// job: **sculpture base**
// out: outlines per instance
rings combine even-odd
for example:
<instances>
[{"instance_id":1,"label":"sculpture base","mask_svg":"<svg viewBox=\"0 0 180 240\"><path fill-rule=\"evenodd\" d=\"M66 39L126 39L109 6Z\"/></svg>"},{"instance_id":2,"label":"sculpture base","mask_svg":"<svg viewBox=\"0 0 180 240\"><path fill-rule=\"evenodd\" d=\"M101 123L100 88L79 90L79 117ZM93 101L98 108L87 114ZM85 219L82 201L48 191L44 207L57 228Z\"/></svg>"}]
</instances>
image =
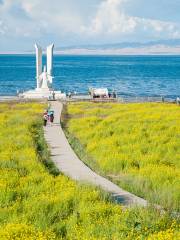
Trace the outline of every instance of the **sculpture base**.
<instances>
[{"instance_id":1,"label":"sculpture base","mask_svg":"<svg viewBox=\"0 0 180 240\"><path fill-rule=\"evenodd\" d=\"M62 91L53 91L49 89L44 89L41 88L41 89L30 90L30 91L25 92L19 96L26 99L53 99L53 94L55 99L66 99L66 94L61 92Z\"/></svg>"}]
</instances>

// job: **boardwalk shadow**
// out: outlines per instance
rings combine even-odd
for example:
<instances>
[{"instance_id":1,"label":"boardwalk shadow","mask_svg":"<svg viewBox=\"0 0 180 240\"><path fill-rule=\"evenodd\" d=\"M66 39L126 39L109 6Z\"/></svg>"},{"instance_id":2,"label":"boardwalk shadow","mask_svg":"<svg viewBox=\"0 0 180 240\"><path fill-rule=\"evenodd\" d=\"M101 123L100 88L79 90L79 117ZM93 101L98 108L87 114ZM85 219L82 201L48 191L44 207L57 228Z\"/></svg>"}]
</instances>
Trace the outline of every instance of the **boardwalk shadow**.
<instances>
[{"instance_id":1,"label":"boardwalk shadow","mask_svg":"<svg viewBox=\"0 0 180 240\"><path fill-rule=\"evenodd\" d=\"M112 194L112 197L113 201L114 201L119 204L125 205L129 205L130 202L128 198L127 200L127 197L122 195L118 195Z\"/></svg>"},{"instance_id":2,"label":"boardwalk shadow","mask_svg":"<svg viewBox=\"0 0 180 240\"><path fill-rule=\"evenodd\" d=\"M59 146L52 146L51 149L55 149L59 148Z\"/></svg>"},{"instance_id":3,"label":"boardwalk shadow","mask_svg":"<svg viewBox=\"0 0 180 240\"><path fill-rule=\"evenodd\" d=\"M49 156L54 157L59 156L59 154L52 154Z\"/></svg>"},{"instance_id":4,"label":"boardwalk shadow","mask_svg":"<svg viewBox=\"0 0 180 240\"><path fill-rule=\"evenodd\" d=\"M60 123L53 123L52 127L53 126L60 126Z\"/></svg>"}]
</instances>

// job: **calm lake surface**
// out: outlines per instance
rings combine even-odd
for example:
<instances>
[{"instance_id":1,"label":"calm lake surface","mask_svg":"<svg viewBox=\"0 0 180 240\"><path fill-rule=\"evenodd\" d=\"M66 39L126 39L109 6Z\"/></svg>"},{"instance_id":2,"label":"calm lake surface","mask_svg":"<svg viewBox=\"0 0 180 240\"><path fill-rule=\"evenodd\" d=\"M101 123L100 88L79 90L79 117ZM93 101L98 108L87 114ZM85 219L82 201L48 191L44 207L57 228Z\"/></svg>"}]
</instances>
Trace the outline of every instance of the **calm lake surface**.
<instances>
[{"instance_id":1,"label":"calm lake surface","mask_svg":"<svg viewBox=\"0 0 180 240\"><path fill-rule=\"evenodd\" d=\"M54 55L54 88L65 92L74 91L78 93L87 93L89 87L106 87L112 90L114 89L119 95L130 96L157 96L176 97L180 95L180 56L64 56ZM36 88L35 69L35 55L0 55L0 96L16 95L17 90L21 91ZM44 56L43 58L44 65L46 60Z\"/></svg>"}]
</instances>

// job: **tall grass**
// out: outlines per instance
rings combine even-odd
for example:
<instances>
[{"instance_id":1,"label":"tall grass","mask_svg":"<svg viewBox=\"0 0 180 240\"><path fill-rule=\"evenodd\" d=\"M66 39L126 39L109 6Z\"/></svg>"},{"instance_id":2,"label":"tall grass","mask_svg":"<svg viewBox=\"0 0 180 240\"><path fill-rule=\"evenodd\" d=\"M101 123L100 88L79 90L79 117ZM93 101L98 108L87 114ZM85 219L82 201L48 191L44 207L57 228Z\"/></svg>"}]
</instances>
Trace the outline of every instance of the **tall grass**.
<instances>
[{"instance_id":1,"label":"tall grass","mask_svg":"<svg viewBox=\"0 0 180 240\"><path fill-rule=\"evenodd\" d=\"M36 240L67 239L71 240L76 239L82 240L107 239L157 239L157 236L173 237L174 239L178 239L178 223L166 214L161 214L158 210L148 209L130 209L124 210L118 205L112 203L108 195L93 187L85 185L81 185L60 174L53 170L55 167L48 163L50 160L49 153L44 142L41 119L44 105L34 103L26 104L0 104L0 240Z\"/></svg>"},{"instance_id":2,"label":"tall grass","mask_svg":"<svg viewBox=\"0 0 180 240\"><path fill-rule=\"evenodd\" d=\"M76 103L74 104L69 104L67 113L69 119L66 124L67 130L71 137L79 141L84 148L89 158L86 157L85 160L92 168L107 176L124 188L138 195L147 199L152 202L160 204L166 208L171 210L173 209L178 211L180 207L180 115L180 107L172 104L149 103L129 104L105 103Z\"/></svg>"}]
</instances>

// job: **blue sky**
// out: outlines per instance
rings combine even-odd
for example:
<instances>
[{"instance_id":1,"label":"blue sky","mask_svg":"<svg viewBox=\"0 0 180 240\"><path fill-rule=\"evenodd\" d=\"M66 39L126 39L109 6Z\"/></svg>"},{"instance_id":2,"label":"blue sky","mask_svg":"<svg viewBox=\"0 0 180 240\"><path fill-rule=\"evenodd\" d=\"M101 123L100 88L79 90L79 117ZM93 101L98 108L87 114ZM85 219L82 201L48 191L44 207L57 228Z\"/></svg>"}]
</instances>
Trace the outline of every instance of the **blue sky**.
<instances>
[{"instance_id":1,"label":"blue sky","mask_svg":"<svg viewBox=\"0 0 180 240\"><path fill-rule=\"evenodd\" d=\"M141 42L164 39L173 39L180 38L180 0L92 0L0 0L0 52L32 50L34 41L44 45L54 42L57 47L72 45L91 44L114 43L129 41L139 41Z\"/></svg>"}]
</instances>

